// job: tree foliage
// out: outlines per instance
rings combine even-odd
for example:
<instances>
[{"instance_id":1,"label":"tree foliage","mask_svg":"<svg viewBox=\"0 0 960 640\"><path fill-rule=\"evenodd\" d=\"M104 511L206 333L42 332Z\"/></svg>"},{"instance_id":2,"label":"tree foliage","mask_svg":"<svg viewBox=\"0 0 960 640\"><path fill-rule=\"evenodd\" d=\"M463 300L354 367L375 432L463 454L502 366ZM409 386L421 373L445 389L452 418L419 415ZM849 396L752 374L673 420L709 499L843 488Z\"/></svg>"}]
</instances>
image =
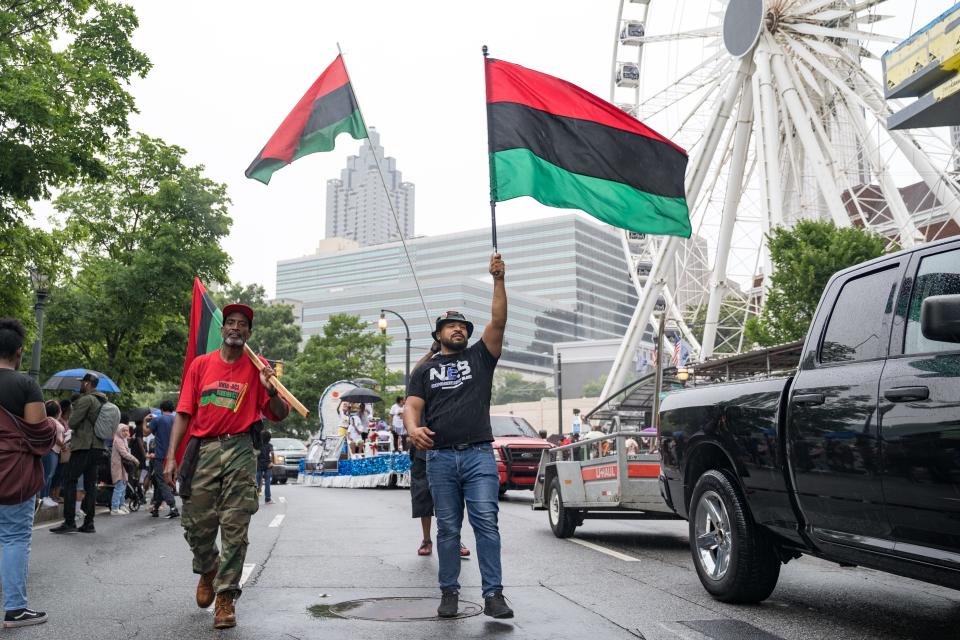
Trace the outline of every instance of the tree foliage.
<instances>
[{"instance_id":1,"label":"tree foliage","mask_svg":"<svg viewBox=\"0 0 960 640\"><path fill-rule=\"evenodd\" d=\"M389 346L390 338L374 331L358 317L344 314L334 314L329 317L320 335L311 336L288 370L289 374L284 376L284 384L312 413L306 421L294 413L283 422L272 427L275 434L286 432L302 437L317 430L316 410L321 394L328 385L338 380L350 380L365 376L377 380L386 380L388 385L400 383L402 374L395 372L386 372L382 358L382 347Z\"/></svg>"},{"instance_id":2,"label":"tree foliage","mask_svg":"<svg viewBox=\"0 0 960 640\"><path fill-rule=\"evenodd\" d=\"M522 375L516 372L496 371L494 380L491 403L495 405L506 404L516 402L522 402L537 401L545 397L555 397L555 392L542 381L532 381L524 379Z\"/></svg>"},{"instance_id":3,"label":"tree foliage","mask_svg":"<svg viewBox=\"0 0 960 640\"><path fill-rule=\"evenodd\" d=\"M126 88L132 77L143 77L151 66L147 57L132 46L130 38L138 23L134 11L128 6L107 0L19 0L0 4L0 282L0 316L29 317L31 290L27 269L36 268L54 277L62 270L61 248L66 240L29 227L24 221L30 215L29 201L50 197L51 188L61 187L81 178L103 179L107 173L101 154L106 151L112 136L128 133L127 117L136 107Z\"/></svg>"},{"instance_id":4,"label":"tree foliage","mask_svg":"<svg viewBox=\"0 0 960 640\"><path fill-rule=\"evenodd\" d=\"M767 346L804 339L822 293L831 276L838 271L861 262L881 256L888 242L882 237L855 227L838 228L830 221L803 220L792 229L776 228L768 236L768 246L773 267L770 286L760 316L750 319L745 328L747 342Z\"/></svg>"},{"instance_id":5,"label":"tree foliage","mask_svg":"<svg viewBox=\"0 0 960 640\"><path fill-rule=\"evenodd\" d=\"M51 292L44 338L43 371L69 367L88 367L106 372L121 386L124 396L153 388L156 383L180 378L194 276L207 281L225 281L229 258L218 243L229 233L228 201L225 186L203 176L204 167L183 164L184 149L141 134L113 142L105 157L106 178L101 182L87 182L78 187L65 190L54 203L63 220L63 231L70 240L69 252L77 271Z\"/></svg>"},{"instance_id":6,"label":"tree foliage","mask_svg":"<svg viewBox=\"0 0 960 640\"><path fill-rule=\"evenodd\" d=\"M250 344L258 354L271 360L282 360L285 364L293 361L297 354L301 338L301 328L295 321L292 305L268 304L264 287L258 284L243 285L235 282L212 296L221 308L227 304L237 302L246 304L253 309L255 319Z\"/></svg>"},{"instance_id":7,"label":"tree foliage","mask_svg":"<svg viewBox=\"0 0 960 640\"><path fill-rule=\"evenodd\" d=\"M586 398L590 398L599 397L607 380L607 374L602 374L601 376L594 380L588 382L584 384L581 390L581 395Z\"/></svg>"}]
</instances>

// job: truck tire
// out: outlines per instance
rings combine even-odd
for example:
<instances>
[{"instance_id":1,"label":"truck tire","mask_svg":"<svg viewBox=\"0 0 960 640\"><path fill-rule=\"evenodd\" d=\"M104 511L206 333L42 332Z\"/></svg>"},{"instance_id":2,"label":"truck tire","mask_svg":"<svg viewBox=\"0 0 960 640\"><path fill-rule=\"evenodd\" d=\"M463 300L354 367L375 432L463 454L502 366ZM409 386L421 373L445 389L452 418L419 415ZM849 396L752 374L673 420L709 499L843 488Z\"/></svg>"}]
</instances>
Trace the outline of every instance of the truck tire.
<instances>
[{"instance_id":1,"label":"truck tire","mask_svg":"<svg viewBox=\"0 0 960 640\"><path fill-rule=\"evenodd\" d=\"M696 483L691 499L689 512L689 541L695 567L703 587L717 600L730 603L755 603L765 600L775 588L780 572L780 560L769 537L753 520L735 477L729 471L712 469L705 472Z\"/></svg>"},{"instance_id":2,"label":"truck tire","mask_svg":"<svg viewBox=\"0 0 960 640\"><path fill-rule=\"evenodd\" d=\"M568 509L563 506L563 501L561 496L559 479L555 477L552 480L548 490L548 516L551 528L555 536L559 538L568 538L573 535L578 524L579 511Z\"/></svg>"},{"instance_id":3,"label":"truck tire","mask_svg":"<svg viewBox=\"0 0 960 640\"><path fill-rule=\"evenodd\" d=\"M508 490L506 485L500 485L498 489L498 499L502 499L506 494L507 490Z\"/></svg>"}]
</instances>

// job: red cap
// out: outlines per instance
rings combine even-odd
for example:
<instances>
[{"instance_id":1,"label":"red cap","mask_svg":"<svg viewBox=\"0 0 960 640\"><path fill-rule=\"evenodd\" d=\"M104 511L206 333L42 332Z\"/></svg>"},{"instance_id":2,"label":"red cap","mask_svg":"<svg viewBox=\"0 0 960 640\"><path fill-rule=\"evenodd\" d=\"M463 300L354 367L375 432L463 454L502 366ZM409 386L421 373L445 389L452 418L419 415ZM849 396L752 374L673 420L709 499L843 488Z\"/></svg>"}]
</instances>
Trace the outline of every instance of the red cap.
<instances>
[{"instance_id":1,"label":"red cap","mask_svg":"<svg viewBox=\"0 0 960 640\"><path fill-rule=\"evenodd\" d=\"M246 317L251 327L252 327L254 317L254 313L252 308L244 304L238 303L233 303L225 306L222 311L223 318L225 319L232 313L240 313Z\"/></svg>"}]
</instances>

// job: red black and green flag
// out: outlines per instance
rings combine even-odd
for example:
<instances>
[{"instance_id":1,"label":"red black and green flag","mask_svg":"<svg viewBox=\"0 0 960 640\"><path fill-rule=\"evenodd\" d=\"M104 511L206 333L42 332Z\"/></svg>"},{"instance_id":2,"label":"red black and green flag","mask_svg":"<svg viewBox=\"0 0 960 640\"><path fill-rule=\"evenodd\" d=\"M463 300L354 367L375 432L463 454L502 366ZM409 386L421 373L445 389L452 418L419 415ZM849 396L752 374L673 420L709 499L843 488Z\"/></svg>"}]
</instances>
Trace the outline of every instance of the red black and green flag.
<instances>
[{"instance_id":1,"label":"red black and green flag","mask_svg":"<svg viewBox=\"0 0 960 640\"><path fill-rule=\"evenodd\" d=\"M207 292L199 278L195 278L193 293L188 340L182 379L184 378L193 360L197 357L219 349L222 344L222 337L221 330L223 323L222 311Z\"/></svg>"},{"instance_id":2,"label":"red black and green flag","mask_svg":"<svg viewBox=\"0 0 960 640\"><path fill-rule=\"evenodd\" d=\"M341 133L349 133L355 140L368 137L342 58L339 54L334 61L311 86L283 122L245 172L246 177L268 184L274 172L300 158L311 153L331 151L335 146L335 138Z\"/></svg>"},{"instance_id":3,"label":"red black and green flag","mask_svg":"<svg viewBox=\"0 0 960 640\"><path fill-rule=\"evenodd\" d=\"M613 226L643 233L689 237L691 232L684 180L688 156L680 147L611 104L566 81L504 61L489 58L485 61L490 157L491 200L495 202L528 195L548 206L579 209Z\"/></svg>"}]
</instances>

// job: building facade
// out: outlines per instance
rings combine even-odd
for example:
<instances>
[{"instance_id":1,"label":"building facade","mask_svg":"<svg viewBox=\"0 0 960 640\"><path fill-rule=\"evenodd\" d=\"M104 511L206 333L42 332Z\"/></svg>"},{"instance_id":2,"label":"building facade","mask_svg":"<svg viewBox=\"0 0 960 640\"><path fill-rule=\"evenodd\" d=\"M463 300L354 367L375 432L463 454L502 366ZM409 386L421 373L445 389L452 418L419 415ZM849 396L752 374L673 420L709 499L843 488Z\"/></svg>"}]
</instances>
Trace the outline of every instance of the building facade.
<instances>
[{"instance_id":1,"label":"building facade","mask_svg":"<svg viewBox=\"0 0 960 640\"><path fill-rule=\"evenodd\" d=\"M574 213L535 221L500 226L498 232L499 248L507 264L509 318L502 366L545 377L553 374L554 345L559 342L622 338L638 300L630 280L617 231ZM445 310L461 310L476 324L476 340L490 317L492 282L487 270L491 249L489 228L451 234L409 239L408 244L429 312L426 316L400 242L331 252L326 252L277 262L276 296L303 301L303 337L320 333L329 315L339 313L358 315L375 329L382 307L400 313L410 325L414 363L430 346L433 320ZM404 330L402 324L388 313L388 333L393 339L387 362L394 369L404 369Z\"/></svg>"},{"instance_id":2,"label":"building facade","mask_svg":"<svg viewBox=\"0 0 960 640\"><path fill-rule=\"evenodd\" d=\"M361 246L377 245L399 240L400 236L376 166L376 159L379 159L389 196L393 200L404 238L413 234L415 213L415 192L413 183L403 181L394 158L385 156L378 132L372 126L369 130L369 138L363 142L358 155L349 157L339 179L329 180L327 184L326 215L326 237L351 239Z\"/></svg>"}]
</instances>

